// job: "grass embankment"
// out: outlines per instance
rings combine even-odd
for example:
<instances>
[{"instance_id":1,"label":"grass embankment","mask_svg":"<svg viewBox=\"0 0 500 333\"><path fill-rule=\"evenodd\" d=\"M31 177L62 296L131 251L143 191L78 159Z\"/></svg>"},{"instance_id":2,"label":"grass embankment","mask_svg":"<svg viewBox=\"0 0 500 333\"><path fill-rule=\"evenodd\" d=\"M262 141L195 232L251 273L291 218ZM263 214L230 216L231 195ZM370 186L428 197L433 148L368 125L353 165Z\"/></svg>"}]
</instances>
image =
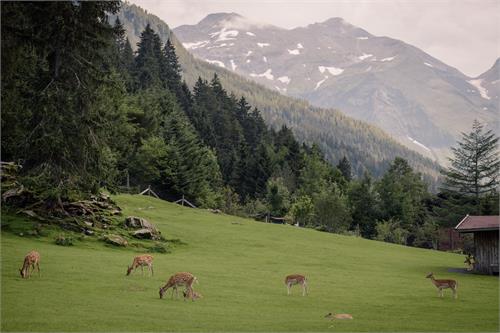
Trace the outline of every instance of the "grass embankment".
<instances>
[{"instance_id":1,"label":"grass embankment","mask_svg":"<svg viewBox=\"0 0 500 333\"><path fill-rule=\"evenodd\" d=\"M499 290L497 277L448 273L449 267L463 267L463 256L428 250L412 248L281 225L264 224L245 219L186 208L143 196L120 195L115 198L126 214L145 217L155 224L166 238L183 240L188 245L176 247L170 254L154 254L155 277L141 276L140 270L126 278L126 268L136 253L132 250L106 246L96 241L77 242L74 247L55 246L51 237L28 238L9 232L2 232L1 331L8 331L455 331L498 331ZM180 300L159 299L158 289L171 274L180 271L191 271L200 281L194 288L205 296L194 303ZM35 276L28 280L21 280L18 270L26 253L34 248L41 253L42 278ZM445 291L445 299L438 298L436 289L424 275L431 270L438 277L458 279L459 299L453 300L449 291ZM292 296L287 296L283 280L289 273L302 273L308 276L310 291L308 298L300 296L300 288L294 287ZM354 320L331 323L322 317L329 312L353 314Z\"/></svg>"}]
</instances>

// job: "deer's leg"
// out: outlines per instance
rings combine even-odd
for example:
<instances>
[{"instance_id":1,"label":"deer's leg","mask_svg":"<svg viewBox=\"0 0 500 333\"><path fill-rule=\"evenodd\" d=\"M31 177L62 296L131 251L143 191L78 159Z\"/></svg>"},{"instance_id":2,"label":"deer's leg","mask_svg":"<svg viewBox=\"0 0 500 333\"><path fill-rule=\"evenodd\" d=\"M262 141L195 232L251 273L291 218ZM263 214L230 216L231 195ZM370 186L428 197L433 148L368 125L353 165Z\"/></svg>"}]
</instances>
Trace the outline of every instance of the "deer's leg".
<instances>
[{"instance_id":1,"label":"deer's leg","mask_svg":"<svg viewBox=\"0 0 500 333\"><path fill-rule=\"evenodd\" d=\"M304 290L306 295L308 295L308 288L307 283L305 280L303 284L303 288Z\"/></svg>"},{"instance_id":2,"label":"deer's leg","mask_svg":"<svg viewBox=\"0 0 500 333\"><path fill-rule=\"evenodd\" d=\"M39 277L41 277L41 274L40 267L39 263L35 264L37 265L37 268Z\"/></svg>"},{"instance_id":3,"label":"deer's leg","mask_svg":"<svg viewBox=\"0 0 500 333\"><path fill-rule=\"evenodd\" d=\"M149 267L151 274L152 277L153 275L153 265L151 264L150 263Z\"/></svg>"},{"instance_id":4,"label":"deer's leg","mask_svg":"<svg viewBox=\"0 0 500 333\"><path fill-rule=\"evenodd\" d=\"M144 276L144 267L145 266L141 265L141 276Z\"/></svg>"},{"instance_id":5,"label":"deer's leg","mask_svg":"<svg viewBox=\"0 0 500 333\"><path fill-rule=\"evenodd\" d=\"M290 293L290 287L291 287L290 283L287 283L287 295L290 295L291 291Z\"/></svg>"}]
</instances>

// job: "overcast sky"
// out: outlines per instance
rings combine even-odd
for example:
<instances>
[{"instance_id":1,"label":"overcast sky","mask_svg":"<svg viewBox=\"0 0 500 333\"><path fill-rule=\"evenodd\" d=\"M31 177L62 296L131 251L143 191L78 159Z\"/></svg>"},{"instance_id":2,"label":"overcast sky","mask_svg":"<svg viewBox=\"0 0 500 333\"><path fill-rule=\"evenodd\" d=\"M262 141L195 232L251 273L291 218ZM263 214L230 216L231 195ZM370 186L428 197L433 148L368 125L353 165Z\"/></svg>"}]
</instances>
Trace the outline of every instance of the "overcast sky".
<instances>
[{"instance_id":1,"label":"overcast sky","mask_svg":"<svg viewBox=\"0 0 500 333\"><path fill-rule=\"evenodd\" d=\"M254 20L286 28L292 28L326 20L332 17L341 17L350 23L360 27L377 36L386 36L402 40L419 48L470 76L476 76L489 69L500 55L500 0L378 0L256 0L130 0L134 3L161 18L172 28L185 24L196 24L208 14L218 12L234 12Z\"/></svg>"}]
</instances>

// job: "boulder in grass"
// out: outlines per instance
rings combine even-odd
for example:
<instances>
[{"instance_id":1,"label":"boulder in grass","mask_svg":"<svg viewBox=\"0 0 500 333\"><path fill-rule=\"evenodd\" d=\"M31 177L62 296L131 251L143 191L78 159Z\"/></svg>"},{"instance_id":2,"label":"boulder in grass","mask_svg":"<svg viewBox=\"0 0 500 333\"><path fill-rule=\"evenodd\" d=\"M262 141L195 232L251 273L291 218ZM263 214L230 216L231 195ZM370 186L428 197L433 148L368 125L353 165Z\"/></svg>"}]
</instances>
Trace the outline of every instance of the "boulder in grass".
<instances>
[{"instance_id":1,"label":"boulder in grass","mask_svg":"<svg viewBox=\"0 0 500 333\"><path fill-rule=\"evenodd\" d=\"M137 238L144 239L159 240L160 238L159 234L153 230L151 229L144 228L142 229L141 229L134 231L132 235Z\"/></svg>"},{"instance_id":2,"label":"boulder in grass","mask_svg":"<svg viewBox=\"0 0 500 333\"><path fill-rule=\"evenodd\" d=\"M130 216L128 217L127 217L125 221L125 225L128 227L137 229L138 228L155 229L155 228L150 222L145 219L140 217Z\"/></svg>"},{"instance_id":3,"label":"boulder in grass","mask_svg":"<svg viewBox=\"0 0 500 333\"><path fill-rule=\"evenodd\" d=\"M126 239L118 235L113 234L109 234L104 236L104 241L109 244L117 246L121 246L125 247L128 246L128 243Z\"/></svg>"}]
</instances>

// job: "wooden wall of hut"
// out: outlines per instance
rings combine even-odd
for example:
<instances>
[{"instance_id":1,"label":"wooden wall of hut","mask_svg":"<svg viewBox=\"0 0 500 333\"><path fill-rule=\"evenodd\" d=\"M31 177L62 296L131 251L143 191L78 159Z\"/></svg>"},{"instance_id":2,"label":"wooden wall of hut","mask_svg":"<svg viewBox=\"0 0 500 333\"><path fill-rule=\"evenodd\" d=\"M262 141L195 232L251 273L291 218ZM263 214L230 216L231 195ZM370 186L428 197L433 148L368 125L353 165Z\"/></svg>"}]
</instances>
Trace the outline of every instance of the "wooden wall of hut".
<instances>
[{"instance_id":1,"label":"wooden wall of hut","mask_svg":"<svg viewBox=\"0 0 500 333\"><path fill-rule=\"evenodd\" d=\"M499 231L483 231L474 233L475 257L476 262L474 267L475 271L485 274L489 274L498 273L499 255Z\"/></svg>"}]
</instances>

